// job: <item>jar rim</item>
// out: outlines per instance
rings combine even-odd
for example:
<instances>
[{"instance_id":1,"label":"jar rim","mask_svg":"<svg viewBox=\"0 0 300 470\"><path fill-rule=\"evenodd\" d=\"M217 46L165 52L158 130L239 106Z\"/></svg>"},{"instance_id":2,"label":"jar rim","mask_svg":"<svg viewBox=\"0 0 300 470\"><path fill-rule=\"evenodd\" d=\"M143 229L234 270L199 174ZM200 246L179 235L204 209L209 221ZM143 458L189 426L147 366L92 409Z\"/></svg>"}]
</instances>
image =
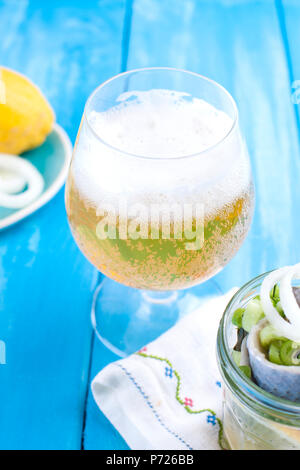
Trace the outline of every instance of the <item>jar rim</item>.
<instances>
[{"instance_id":1,"label":"jar rim","mask_svg":"<svg viewBox=\"0 0 300 470\"><path fill-rule=\"evenodd\" d=\"M229 344L227 334L228 321L231 321L230 314L238 307L241 300L247 294L250 296L254 289L260 286L264 278L272 271L268 271L252 279L242 286L234 295L226 307L221 320L218 332L217 347L218 364L226 384L236 396L247 405L263 413L276 413L280 417L285 418L289 415L294 418L300 418L300 402L293 402L286 399L277 397L261 388L243 373L235 363L232 357L232 349Z\"/></svg>"}]
</instances>

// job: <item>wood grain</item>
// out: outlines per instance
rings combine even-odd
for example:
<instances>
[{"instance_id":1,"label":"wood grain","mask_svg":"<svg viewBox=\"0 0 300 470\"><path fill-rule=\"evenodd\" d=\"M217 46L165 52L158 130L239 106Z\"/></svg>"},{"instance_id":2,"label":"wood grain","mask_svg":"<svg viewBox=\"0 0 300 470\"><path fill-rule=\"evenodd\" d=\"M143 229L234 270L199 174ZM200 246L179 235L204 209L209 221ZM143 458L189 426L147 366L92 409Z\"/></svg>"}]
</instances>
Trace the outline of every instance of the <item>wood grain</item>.
<instances>
[{"instance_id":1,"label":"wood grain","mask_svg":"<svg viewBox=\"0 0 300 470\"><path fill-rule=\"evenodd\" d=\"M0 365L0 449L79 449L81 444L92 337L90 322L90 309L91 297L98 275L77 249L69 231L65 213L63 190L48 205L20 224L0 233L0 339L6 342L6 365ZM0 63L24 73L40 86L56 111L58 121L67 131L74 141L87 97L95 87L108 77L119 72L122 56L121 51L125 1L117 0L112 3L108 0L79 2L57 1L0 1Z\"/></svg>"},{"instance_id":2,"label":"wood grain","mask_svg":"<svg viewBox=\"0 0 300 470\"><path fill-rule=\"evenodd\" d=\"M300 203L300 166L297 127L294 110L290 97L290 81L286 51L275 2L271 0L187 0L183 2L152 0L134 0L129 48L128 69L149 66L167 66L188 69L214 79L226 87L233 95L237 102L240 114L240 123L247 141L253 170L257 198L255 215L251 231L244 245L237 255L215 279L221 290L225 291L231 287L241 285L253 277L270 269L300 260L300 246L297 239L300 229L299 211ZM99 418L95 418L94 400L89 395L85 436L85 448L123 448L123 442L116 440L111 433L103 443L96 434L100 424ZM102 347L96 343L93 356L92 376L108 362Z\"/></svg>"},{"instance_id":3,"label":"wood grain","mask_svg":"<svg viewBox=\"0 0 300 470\"><path fill-rule=\"evenodd\" d=\"M291 83L300 78L299 41L298 29L300 12L298 0L187 0L179 2L168 0L120 0L82 1L0 0L0 63L25 73L39 85L51 102L57 114L57 119L74 141L86 98L99 83L122 70L139 67L164 65L189 69L217 80L231 92L237 101L240 113L240 122L249 148L257 194L256 212L251 232L239 253L215 279L221 291L242 283L263 271L300 260L299 230L300 178L299 139L298 135L299 109L291 102ZM0 339L6 342L6 365L0 364L0 449L78 449L82 445L87 449L122 449L128 446L97 408L89 392L85 411L85 401L90 379L103 367L115 358L97 340L93 344L89 318L91 295L97 281L97 274L76 248L67 225L62 191L52 202L22 223L0 234Z\"/></svg>"}]
</instances>

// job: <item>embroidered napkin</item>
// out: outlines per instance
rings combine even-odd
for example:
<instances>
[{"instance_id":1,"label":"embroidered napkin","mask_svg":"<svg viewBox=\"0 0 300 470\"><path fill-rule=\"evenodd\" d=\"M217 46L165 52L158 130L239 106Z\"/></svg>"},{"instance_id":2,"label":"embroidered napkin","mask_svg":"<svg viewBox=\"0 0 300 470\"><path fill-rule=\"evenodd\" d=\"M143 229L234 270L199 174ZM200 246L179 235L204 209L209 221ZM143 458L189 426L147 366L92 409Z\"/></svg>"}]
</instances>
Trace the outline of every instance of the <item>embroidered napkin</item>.
<instances>
[{"instance_id":1,"label":"embroidered napkin","mask_svg":"<svg viewBox=\"0 0 300 470\"><path fill-rule=\"evenodd\" d=\"M222 387L216 361L216 340L218 325L222 314L227 304L236 290L232 289L227 295L210 298L195 311L186 316L167 332L135 354L106 366L92 381L92 392L98 406L121 434L131 449L164 450L220 450L222 439Z\"/></svg>"}]
</instances>

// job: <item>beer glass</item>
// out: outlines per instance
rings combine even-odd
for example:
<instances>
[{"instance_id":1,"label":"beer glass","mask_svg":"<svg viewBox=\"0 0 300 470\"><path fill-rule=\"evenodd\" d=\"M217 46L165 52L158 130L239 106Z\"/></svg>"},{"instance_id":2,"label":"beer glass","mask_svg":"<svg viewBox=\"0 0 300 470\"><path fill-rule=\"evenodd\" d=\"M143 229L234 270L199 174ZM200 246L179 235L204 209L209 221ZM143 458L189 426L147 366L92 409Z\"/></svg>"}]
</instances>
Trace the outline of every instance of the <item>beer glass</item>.
<instances>
[{"instance_id":1,"label":"beer glass","mask_svg":"<svg viewBox=\"0 0 300 470\"><path fill-rule=\"evenodd\" d=\"M254 203L254 195L248 153L239 130L237 107L233 99L223 87L211 80L194 73L170 68L149 68L126 72L111 79L98 87L88 99L78 134L66 187L66 208L71 229L78 246L87 258L103 275L94 296L92 311L92 320L98 336L107 347L120 356L132 353L176 323L177 319L197 305L201 289L188 289L211 278L232 258L242 244L251 223Z\"/></svg>"}]
</instances>

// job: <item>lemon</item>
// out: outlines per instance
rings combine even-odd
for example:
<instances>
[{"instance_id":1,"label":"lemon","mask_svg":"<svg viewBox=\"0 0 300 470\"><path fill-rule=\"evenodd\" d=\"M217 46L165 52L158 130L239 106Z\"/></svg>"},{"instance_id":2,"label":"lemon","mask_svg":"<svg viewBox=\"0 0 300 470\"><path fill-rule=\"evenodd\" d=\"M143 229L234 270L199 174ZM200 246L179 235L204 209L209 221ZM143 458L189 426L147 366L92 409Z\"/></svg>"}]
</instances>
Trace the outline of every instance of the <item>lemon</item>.
<instances>
[{"instance_id":1,"label":"lemon","mask_svg":"<svg viewBox=\"0 0 300 470\"><path fill-rule=\"evenodd\" d=\"M54 112L49 104L38 88L29 80L24 76L12 70L0 66L0 153L18 154L36 147L42 144L52 129L55 118Z\"/></svg>"}]
</instances>

